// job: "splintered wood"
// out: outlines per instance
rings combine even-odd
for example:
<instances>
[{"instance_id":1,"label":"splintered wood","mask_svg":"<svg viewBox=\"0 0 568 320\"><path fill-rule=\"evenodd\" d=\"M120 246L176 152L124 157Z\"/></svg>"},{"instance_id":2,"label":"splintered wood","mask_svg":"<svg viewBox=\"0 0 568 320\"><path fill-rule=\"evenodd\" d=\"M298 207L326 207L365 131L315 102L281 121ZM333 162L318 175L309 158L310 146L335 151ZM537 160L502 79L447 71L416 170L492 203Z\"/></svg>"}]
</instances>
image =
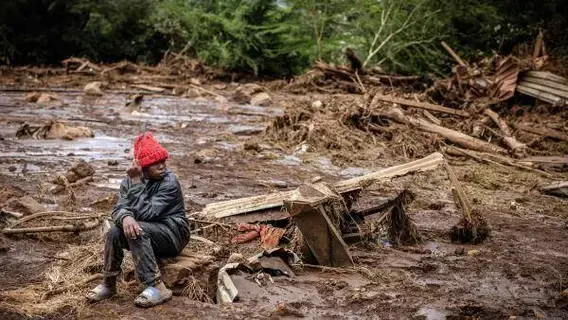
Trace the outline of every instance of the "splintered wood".
<instances>
[{"instance_id":1,"label":"splintered wood","mask_svg":"<svg viewBox=\"0 0 568 320\"><path fill-rule=\"evenodd\" d=\"M219 219L242 214L274 208L281 208L285 200L296 199L299 195L299 190L294 190L232 200L214 203L206 205L201 214L210 217ZM424 158L405 164L383 169L376 172L336 183L332 187L340 193L345 193L357 190L362 188L373 182L382 181L411 173L425 171L434 169L443 163L444 159L441 153L436 152Z\"/></svg>"},{"instance_id":2,"label":"splintered wood","mask_svg":"<svg viewBox=\"0 0 568 320\"><path fill-rule=\"evenodd\" d=\"M333 191L322 184L317 185L308 185L304 186L299 189L299 196L297 199L284 201L284 205L301 232L303 237L309 248L319 264L332 267L353 266L353 261L348 248L341 236L340 232L333 223L330 216L336 213L326 211L324 204L336 201L340 201Z\"/></svg>"}]
</instances>

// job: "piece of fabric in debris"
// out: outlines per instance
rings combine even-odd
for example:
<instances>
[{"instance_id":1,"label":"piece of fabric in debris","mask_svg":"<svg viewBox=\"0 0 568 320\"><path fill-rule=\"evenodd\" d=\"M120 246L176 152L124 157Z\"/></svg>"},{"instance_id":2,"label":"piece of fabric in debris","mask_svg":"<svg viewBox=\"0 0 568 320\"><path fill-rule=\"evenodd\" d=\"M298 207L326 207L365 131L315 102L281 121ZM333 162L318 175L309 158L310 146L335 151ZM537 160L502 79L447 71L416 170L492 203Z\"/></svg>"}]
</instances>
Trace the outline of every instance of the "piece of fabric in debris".
<instances>
[{"instance_id":1,"label":"piece of fabric in debris","mask_svg":"<svg viewBox=\"0 0 568 320\"><path fill-rule=\"evenodd\" d=\"M262 249L270 249L276 247L284 234L286 230L281 228L277 228L269 225L256 225L241 223L237 225L237 231L242 232L246 232L235 237L230 241L235 244L240 244L249 242L258 238L260 238L261 244Z\"/></svg>"}]
</instances>

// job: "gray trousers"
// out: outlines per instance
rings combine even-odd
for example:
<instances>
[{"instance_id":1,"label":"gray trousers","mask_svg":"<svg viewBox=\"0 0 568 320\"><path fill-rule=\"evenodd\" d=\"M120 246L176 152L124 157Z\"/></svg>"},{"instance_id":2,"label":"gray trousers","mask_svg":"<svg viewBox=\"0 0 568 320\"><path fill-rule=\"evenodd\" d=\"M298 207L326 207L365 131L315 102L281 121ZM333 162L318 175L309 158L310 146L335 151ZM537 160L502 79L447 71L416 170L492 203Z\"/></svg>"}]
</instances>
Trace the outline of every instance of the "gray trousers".
<instances>
[{"instance_id":1,"label":"gray trousers","mask_svg":"<svg viewBox=\"0 0 568 320\"><path fill-rule=\"evenodd\" d=\"M104 265L103 272L106 283L115 283L116 277L120 272L124 256L123 250L126 249L131 251L136 270L141 284L145 286L153 286L159 283L161 274L158 265L158 259L164 257L173 257L178 255L187 242L179 249L175 242L171 237L172 233L165 224L157 222L148 222L138 221L142 231L141 235L135 239L130 239L126 238L122 229L114 224L107 234L104 252Z\"/></svg>"}]
</instances>

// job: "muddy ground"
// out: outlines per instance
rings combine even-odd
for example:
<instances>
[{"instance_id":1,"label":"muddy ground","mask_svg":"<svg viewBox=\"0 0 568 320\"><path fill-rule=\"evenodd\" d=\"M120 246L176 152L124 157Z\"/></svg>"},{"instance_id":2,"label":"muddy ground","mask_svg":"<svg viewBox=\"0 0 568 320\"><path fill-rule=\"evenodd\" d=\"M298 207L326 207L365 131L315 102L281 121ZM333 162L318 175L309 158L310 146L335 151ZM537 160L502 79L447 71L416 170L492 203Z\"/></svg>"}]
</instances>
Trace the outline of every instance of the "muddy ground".
<instances>
[{"instance_id":1,"label":"muddy ground","mask_svg":"<svg viewBox=\"0 0 568 320\"><path fill-rule=\"evenodd\" d=\"M568 216L566 201L538 193L534 187L540 183L566 179L566 174L557 173L549 179L534 173L455 159L452 163L467 192L484 214L492 229L491 237L480 245L451 244L447 232L461 217L452 200L446 173L440 170L398 178L391 182L373 186L361 200L366 203L408 187L418 196L409 212L426 239L421 245L395 248L375 243L359 243L351 246L359 272L345 272L298 269L296 278L274 277L274 283L250 287L243 280L242 300L230 305L217 305L176 297L168 304L148 310L137 309L131 304L137 290L123 290L116 299L92 305L73 299L43 308L51 303L37 298L24 299L14 294L15 290L40 284L46 280L46 273L56 261L57 254L66 250L69 245L79 245L95 241L100 233L96 230L78 235L18 236L6 239L5 250L0 253L0 319L37 318L102 318L147 319L196 318L202 319L295 318L301 316L317 319L468 319L533 318L564 319L568 317L568 310L560 308L557 298L568 285L568 244L566 220ZM78 90L74 92L59 92L62 104L45 107L23 101L25 92L0 91L0 189L31 195L50 209L72 209L79 212L94 212L89 203L115 193L130 161L130 148L134 136L144 130L155 130L157 139L171 152L169 166L179 176L188 207L197 212L206 203L294 188L318 175L328 182L353 177L394 164L410 161L402 156L381 160L368 159L363 166L341 167L322 154L279 148L261 139L260 135L271 119L283 112L282 105L288 100L313 98L274 93L275 101L269 108L209 100L147 94L140 114L125 116L117 113L127 99L127 94L109 93L97 98L87 98ZM23 122L42 123L51 119L65 120L70 124L85 125L95 130L95 138L83 138L72 141L54 140L17 140L14 135ZM70 204L65 195L53 196L48 191L49 179L59 172L63 172L80 159L88 161L96 170L93 184L75 189L76 201ZM261 141L259 150L243 150L246 141ZM257 242L251 250L261 251Z\"/></svg>"}]
</instances>

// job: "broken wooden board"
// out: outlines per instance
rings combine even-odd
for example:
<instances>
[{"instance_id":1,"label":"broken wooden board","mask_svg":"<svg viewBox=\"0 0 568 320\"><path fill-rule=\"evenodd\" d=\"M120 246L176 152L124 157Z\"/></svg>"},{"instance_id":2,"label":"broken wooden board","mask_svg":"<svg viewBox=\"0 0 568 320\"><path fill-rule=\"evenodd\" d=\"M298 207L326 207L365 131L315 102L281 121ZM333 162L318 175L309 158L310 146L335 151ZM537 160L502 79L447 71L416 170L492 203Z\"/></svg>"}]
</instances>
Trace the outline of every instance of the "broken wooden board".
<instances>
[{"instance_id":1,"label":"broken wooden board","mask_svg":"<svg viewBox=\"0 0 568 320\"><path fill-rule=\"evenodd\" d=\"M307 186L301 191L298 199L284 201L284 205L301 232L304 239L310 250L320 265L336 267L349 266L353 266L353 261L348 248L341 236L340 232L335 227L323 206L325 202L333 201L336 196L328 187L326 192L325 186L321 185L319 187Z\"/></svg>"},{"instance_id":2,"label":"broken wooden board","mask_svg":"<svg viewBox=\"0 0 568 320\"><path fill-rule=\"evenodd\" d=\"M207 204L201 213L202 215L219 219L252 212L282 207L284 200L293 199L299 195L299 190L294 190L274 193L266 195L256 196L225 201L215 203ZM373 182L388 180L398 176L402 176L411 173L432 170L443 163L444 158L441 153L436 152L424 158L411 162L405 164L383 169L376 172L359 177L339 182L332 186L334 189L341 193L351 192L361 188Z\"/></svg>"}]
</instances>

